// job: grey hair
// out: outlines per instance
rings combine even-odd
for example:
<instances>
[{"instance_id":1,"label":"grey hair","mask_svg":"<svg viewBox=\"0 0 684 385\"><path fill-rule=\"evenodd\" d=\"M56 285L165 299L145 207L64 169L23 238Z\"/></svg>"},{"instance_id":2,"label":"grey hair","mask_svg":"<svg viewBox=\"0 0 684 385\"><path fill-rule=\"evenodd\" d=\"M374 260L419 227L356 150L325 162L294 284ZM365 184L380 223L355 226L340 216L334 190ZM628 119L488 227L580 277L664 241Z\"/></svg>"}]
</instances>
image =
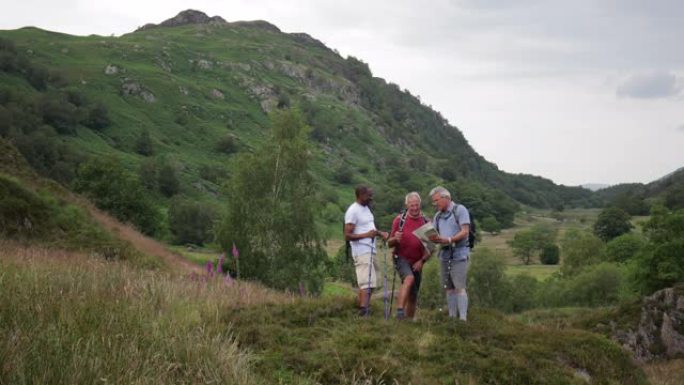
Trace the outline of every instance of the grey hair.
<instances>
[{"instance_id":1,"label":"grey hair","mask_svg":"<svg viewBox=\"0 0 684 385\"><path fill-rule=\"evenodd\" d=\"M451 198L450 192L445 188L442 186L436 186L429 192L429 194L431 198L434 194L439 193L441 198L442 197Z\"/></svg>"},{"instance_id":2,"label":"grey hair","mask_svg":"<svg viewBox=\"0 0 684 385\"><path fill-rule=\"evenodd\" d=\"M409 193L405 196L405 204L408 204L410 199L415 198L417 199L420 204L421 202L421 198L419 194L419 193L414 191Z\"/></svg>"}]
</instances>

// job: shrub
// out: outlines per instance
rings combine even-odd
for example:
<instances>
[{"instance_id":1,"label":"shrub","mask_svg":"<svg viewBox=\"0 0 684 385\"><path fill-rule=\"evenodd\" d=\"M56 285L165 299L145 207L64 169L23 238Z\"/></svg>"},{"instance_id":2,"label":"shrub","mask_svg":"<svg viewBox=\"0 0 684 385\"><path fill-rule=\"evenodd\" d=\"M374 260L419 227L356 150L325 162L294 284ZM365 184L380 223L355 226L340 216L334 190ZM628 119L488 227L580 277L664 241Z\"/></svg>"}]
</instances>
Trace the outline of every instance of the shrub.
<instances>
[{"instance_id":1,"label":"shrub","mask_svg":"<svg viewBox=\"0 0 684 385\"><path fill-rule=\"evenodd\" d=\"M136 141L135 146L135 151L139 154L145 156L150 156L154 154L154 149L150 134L148 130L143 130L140 135Z\"/></svg>"},{"instance_id":2,"label":"shrub","mask_svg":"<svg viewBox=\"0 0 684 385\"><path fill-rule=\"evenodd\" d=\"M623 263L632 259L645 245L645 241L642 236L636 234L628 233L619 236L613 239L606 244L606 259L611 262L616 262Z\"/></svg>"},{"instance_id":3,"label":"shrub","mask_svg":"<svg viewBox=\"0 0 684 385\"><path fill-rule=\"evenodd\" d=\"M542 306L553 307L576 306L600 306L617 304L626 293L626 270L615 264L605 262L595 265L586 267L574 276L561 278L557 277L547 280L542 284L537 292L538 296L538 304Z\"/></svg>"},{"instance_id":4,"label":"shrub","mask_svg":"<svg viewBox=\"0 0 684 385\"><path fill-rule=\"evenodd\" d=\"M226 154L232 154L236 152L238 148L237 137L232 134L227 134L222 136L216 144L216 151Z\"/></svg>"},{"instance_id":5,"label":"shrub","mask_svg":"<svg viewBox=\"0 0 684 385\"><path fill-rule=\"evenodd\" d=\"M99 130L108 127L111 123L106 105L101 103L97 103L88 110L88 116L84 123L84 125L92 129Z\"/></svg>"},{"instance_id":6,"label":"shrub","mask_svg":"<svg viewBox=\"0 0 684 385\"><path fill-rule=\"evenodd\" d=\"M178 193L180 188L180 184L175 167L171 163L167 162L163 162L159 169L158 174L158 179L157 181L159 190L165 197L170 197Z\"/></svg>"},{"instance_id":7,"label":"shrub","mask_svg":"<svg viewBox=\"0 0 684 385\"><path fill-rule=\"evenodd\" d=\"M511 286L505 274L505 262L501 256L497 255L492 250L485 248L476 250L472 258L468 273L468 292L473 304L479 306L507 310L510 296Z\"/></svg>"},{"instance_id":8,"label":"shrub","mask_svg":"<svg viewBox=\"0 0 684 385\"><path fill-rule=\"evenodd\" d=\"M168 214L169 228L174 238L175 244L194 244L201 245L211 240L212 236L211 228L216 217L217 210L209 205L203 203L195 202L180 198L171 200Z\"/></svg>"},{"instance_id":9,"label":"shrub","mask_svg":"<svg viewBox=\"0 0 684 385\"><path fill-rule=\"evenodd\" d=\"M604 249L605 245L600 239L590 232L576 229L569 229L565 234L561 242L561 249L563 260L561 267L561 272L565 275L572 275L576 274L583 268L590 265L596 264L602 261L604 257Z\"/></svg>"},{"instance_id":10,"label":"shrub","mask_svg":"<svg viewBox=\"0 0 684 385\"><path fill-rule=\"evenodd\" d=\"M540 255L540 262L545 265L555 265L559 263L560 255L560 249L557 245L553 244L549 244L544 247Z\"/></svg>"},{"instance_id":11,"label":"shrub","mask_svg":"<svg viewBox=\"0 0 684 385\"><path fill-rule=\"evenodd\" d=\"M73 184L75 190L88 196L98 207L111 213L121 221L132 223L142 232L148 235L154 235L160 228L160 215L152 200L146 192L139 180L124 170L115 159L94 159L80 166Z\"/></svg>"}]
</instances>

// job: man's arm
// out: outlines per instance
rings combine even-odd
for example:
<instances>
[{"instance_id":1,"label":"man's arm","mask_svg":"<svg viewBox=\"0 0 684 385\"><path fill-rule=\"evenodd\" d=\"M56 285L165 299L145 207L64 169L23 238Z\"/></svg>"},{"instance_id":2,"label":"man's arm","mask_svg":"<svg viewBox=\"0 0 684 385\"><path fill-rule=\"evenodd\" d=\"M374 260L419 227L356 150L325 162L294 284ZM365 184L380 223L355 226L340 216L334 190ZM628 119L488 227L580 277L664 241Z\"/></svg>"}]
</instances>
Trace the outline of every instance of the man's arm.
<instances>
[{"instance_id":1,"label":"man's arm","mask_svg":"<svg viewBox=\"0 0 684 385\"><path fill-rule=\"evenodd\" d=\"M436 235L430 238L431 241L438 244L444 244L446 245L457 242L463 239L468 237L470 224L462 224L460 232L450 237L442 237Z\"/></svg>"},{"instance_id":2,"label":"man's arm","mask_svg":"<svg viewBox=\"0 0 684 385\"><path fill-rule=\"evenodd\" d=\"M355 234L353 232L356 226L352 223L347 223L344 227L345 241L351 241L366 238L370 238L374 237L378 234L378 230L371 230L365 233Z\"/></svg>"}]
</instances>

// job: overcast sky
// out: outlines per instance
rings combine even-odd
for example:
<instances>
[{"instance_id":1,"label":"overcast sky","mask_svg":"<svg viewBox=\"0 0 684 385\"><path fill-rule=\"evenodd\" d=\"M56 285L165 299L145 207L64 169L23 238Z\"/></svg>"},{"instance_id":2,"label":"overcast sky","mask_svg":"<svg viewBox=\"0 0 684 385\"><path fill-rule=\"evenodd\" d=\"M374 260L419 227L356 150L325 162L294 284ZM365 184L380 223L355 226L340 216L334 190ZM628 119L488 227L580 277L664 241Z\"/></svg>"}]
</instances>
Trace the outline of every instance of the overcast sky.
<instances>
[{"instance_id":1,"label":"overcast sky","mask_svg":"<svg viewBox=\"0 0 684 385\"><path fill-rule=\"evenodd\" d=\"M561 184L649 182L684 166L684 1L634 0L577 1L497 0L432 1L232 0L96 1L88 0L2 0L0 30L31 26L78 35L121 35L149 22L159 23L190 7L232 21L261 19L271 22L285 32L306 32L344 55L352 55L368 63L374 75L401 86L438 111L463 132L475 150L507 172L541 175Z\"/></svg>"}]
</instances>

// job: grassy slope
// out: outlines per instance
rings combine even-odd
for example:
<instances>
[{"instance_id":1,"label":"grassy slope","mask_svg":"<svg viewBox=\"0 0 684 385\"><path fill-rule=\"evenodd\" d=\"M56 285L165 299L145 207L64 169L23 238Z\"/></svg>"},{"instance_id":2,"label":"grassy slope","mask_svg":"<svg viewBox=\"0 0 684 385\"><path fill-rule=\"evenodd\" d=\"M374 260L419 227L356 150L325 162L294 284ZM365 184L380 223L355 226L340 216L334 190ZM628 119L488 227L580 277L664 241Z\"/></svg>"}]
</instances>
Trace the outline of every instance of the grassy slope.
<instances>
[{"instance_id":1,"label":"grassy slope","mask_svg":"<svg viewBox=\"0 0 684 385\"><path fill-rule=\"evenodd\" d=\"M370 319L355 318L351 299L303 300L275 293L248 283L227 285L220 280L175 276L129 268L125 263L109 263L78 255L21 246L3 242L0 263L0 291L10 294L0 296L0 384L43 383L88 384L103 381L114 383L342 383L400 383L427 384L460 383L483 384L583 384L577 373L585 370L597 384L644 384L644 375L619 348L603 338L586 332L528 327L494 313L474 310L469 324L456 323L437 313L426 313L418 323L383 321L378 307Z\"/></svg>"},{"instance_id":2,"label":"grassy slope","mask_svg":"<svg viewBox=\"0 0 684 385\"><path fill-rule=\"evenodd\" d=\"M216 151L216 144L224 135L231 134L238 138L240 150L248 150L262 141L270 123L260 103L267 99L271 102L281 97L288 98L295 107L305 99L311 101L317 111L319 129L325 126L327 137L316 146L314 171L318 181L340 192L341 202L351 202L351 186L334 182L335 170L341 167L352 170L353 183L368 182L377 186L387 186L392 176L386 174L385 163L410 157L427 160L423 170L413 169L413 184L427 187L439 182L436 165L450 153L469 161L468 166L459 164L460 176L500 189L504 184L510 190L519 178L521 194L534 194L534 189L566 190L540 178L503 174L473 151L457 128L444 124L430 127L441 132L425 132L428 126L410 119L435 118L428 113L398 122L392 134L380 115L385 112L370 110L358 104L361 86L347 79L351 64L332 51L317 45L301 43L290 35L242 24L225 27L191 25L174 28L161 28L133 33L116 38L96 36L76 37L29 28L11 31L0 31L0 37L12 40L22 52L29 52L32 60L58 70L64 74L70 88L80 90L92 100L108 105L113 124L99 133L81 127L76 136L67 138L68 142L93 155L116 155L133 172L145 158L135 154L135 142L144 130L150 133L157 157L170 159L180 171L184 194L200 199L215 199L221 189L216 183L200 177L200 169L209 167L229 174L233 157ZM134 83L153 94L156 101L148 103L139 95L124 95L122 87ZM380 87L385 94L412 100L412 105L420 106L419 101L391 86ZM115 74L104 74L107 65L116 65L120 71ZM435 145L426 143L440 137L436 144L443 153L435 154ZM223 98L211 97L214 89L223 92ZM253 95L260 92L267 94L266 98ZM532 188L531 181L537 179L539 184Z\"/></svg>"},{"instance_id":3,"label":"grassy slope","mask_svg":"<svg viewBox=\"0 0 684 385\"><path fill-rule=\"evenodd\" d=\"M5 235L15 239L21 239L30 244L38 244L51 247L86 252L99 257L128 259L140 266L151 268L162 268L184 272L198 269L158 242L141 234L130 226L122 223L94 207L91 203L54 182L41 177L34 172L23 157L10 143L0 137L0 180L15 186L21 193L11 197L2 197L5 199L20 199L16 202L33 202L20 214L32 220L32 230L21 233ZM16 208L17 203L8 203ZM4 232L0 232L1 239ZM3 203L10 202L4 199ZM4 220L11 218L0 218Z\"/></svg>"}]
</instances>

